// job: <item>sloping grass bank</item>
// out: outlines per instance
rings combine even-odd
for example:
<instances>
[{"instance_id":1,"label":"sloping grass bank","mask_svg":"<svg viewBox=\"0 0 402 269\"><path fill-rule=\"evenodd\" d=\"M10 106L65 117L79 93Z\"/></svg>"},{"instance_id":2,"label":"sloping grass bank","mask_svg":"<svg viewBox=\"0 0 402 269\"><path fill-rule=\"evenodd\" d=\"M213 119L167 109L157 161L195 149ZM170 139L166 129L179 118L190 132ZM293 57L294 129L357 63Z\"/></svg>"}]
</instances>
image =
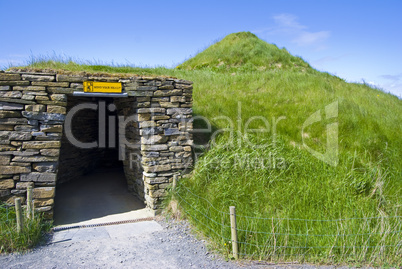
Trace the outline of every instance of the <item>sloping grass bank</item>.
<instances>
[{"instance_id":1,"label":"sloping grass bank","mask_svg":"<svg viewBox=\"0 0 402 269\"><path fill-rule=\"evenodd\" d=\"M215 137L212 142L198 148L196 153L201 153L195 166L190 179L181 181L177 190L177 196L184 211L197 228L213 239L219 249L226 253L230 252L229 206L237 206L240 249L242 256L259 259L361 264L401 266L402 252L401 219L402 191L402 101L396 97L362 84L347 83L337 77L311 70L296 59L282 56L289 59L288 64L274 65L281 62L268 62L248 61L247 57L260 54L235 53L221 64L223 57L219 56L219 48L213 50L214 57L221 60L208 64L209 55L204 55L199 62L192 61L175 69L159 68L155 69L77 64L73 62L35 61L30 66L37 68L53 68L77 71L148 74L173 76L194 81L194 115L203 116L194 121L197 128L204 128L210 123L214 130L222 130L215 136L211 133L196 133L196 145ZM324 162L308 152L307 147L319 153L326 153L328 124L338 125L336 166ZM338 111L334 117L326 118L326 107L335 103ZM320 120L302 129L310 115L320 115ZM250 129L261 129L263 132L249 132Z\"/></svg>"}]
</instances>

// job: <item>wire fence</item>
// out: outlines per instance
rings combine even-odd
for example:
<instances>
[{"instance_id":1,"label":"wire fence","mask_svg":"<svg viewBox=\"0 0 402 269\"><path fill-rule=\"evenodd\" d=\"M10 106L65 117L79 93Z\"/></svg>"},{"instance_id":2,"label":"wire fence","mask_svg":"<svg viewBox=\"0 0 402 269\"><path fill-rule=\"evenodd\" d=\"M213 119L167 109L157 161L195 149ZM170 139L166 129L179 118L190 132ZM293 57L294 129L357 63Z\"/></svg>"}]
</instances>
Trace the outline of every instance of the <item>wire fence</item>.
<instances>
[{"instance_id":1,"label":"wire fence","mask_svg":"<svg viewBox=\"0 0 402 269\"><path fill-rule=\"evenodd\" d=\"M279 260L299 259L304 260L339 261L372 262L387 261L398 264L402 264L402 216L389 216L383 215L376 217L369 216L365 217L330 219L310 219L263 217L236 215L237 223L237 243L239 251L238 255L243 258ZM192 219L210 237L222 247L227 253L231 253L231 245L233 240L231 236L231 228L229 208L226 212L218 209L208 200L199 196L186 187L182 185L174 192L184 213Z\"/></svg>"},{"instance_id":2,"label":"wire fence","mask_svg":"<svg viewBox=\"0 0 402 269\"><path fill-rule=\"evenodd\" d=\"M15 229L16 217L15 211L13 206L1 203L0 204L0 233L12 234L13 229Z\"/></svg>"}]
</instances>

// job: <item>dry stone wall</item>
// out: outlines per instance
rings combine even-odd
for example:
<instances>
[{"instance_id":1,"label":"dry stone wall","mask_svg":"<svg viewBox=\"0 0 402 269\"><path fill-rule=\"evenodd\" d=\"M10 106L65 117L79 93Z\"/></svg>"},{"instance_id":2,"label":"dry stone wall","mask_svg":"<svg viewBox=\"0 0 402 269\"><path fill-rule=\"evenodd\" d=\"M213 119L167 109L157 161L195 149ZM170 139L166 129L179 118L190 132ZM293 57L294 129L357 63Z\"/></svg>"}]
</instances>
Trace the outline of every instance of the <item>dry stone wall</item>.
<instances>
[{"instance_id":1,"label":"dry stone wall","mask_svg":"<svg viewBox=\"0 0 402 269\"><path fill-rule=\"evenodd\" d=\"M185 172L192 164L192 82L175 78L139 76L124 74L107 74L73 73L49 70L19 70L0 72L0 199L12 205L15 198L25 196L27 186L31 185L34 189L33 193L36 210L44 212L50 217L53 213L54 199L57 194L57 184L73 179L104 157L110 155L110 143L118 149L120 159L123 163L129 189L142 198L148 207L157 211L168 187L172 183L173 175ZM76 97L74 92L83 92L83 81L121 82L123 91L129 97ZM71 142L66 135L69 131L81 142L87 143L97 141L95 147L85 149ZM81 104L92 104L91 108L78 112L71 116L73 109ZM106 124L102 124L103 119L99 115L103 109L114 112L113 116L105 117ZM108 137L114 137L112 127L116 127L116 143ZM108 133L106 145L102 141L103 133ZM101 129L107 125L107 129Z\"/></svg>"}]
</instances>

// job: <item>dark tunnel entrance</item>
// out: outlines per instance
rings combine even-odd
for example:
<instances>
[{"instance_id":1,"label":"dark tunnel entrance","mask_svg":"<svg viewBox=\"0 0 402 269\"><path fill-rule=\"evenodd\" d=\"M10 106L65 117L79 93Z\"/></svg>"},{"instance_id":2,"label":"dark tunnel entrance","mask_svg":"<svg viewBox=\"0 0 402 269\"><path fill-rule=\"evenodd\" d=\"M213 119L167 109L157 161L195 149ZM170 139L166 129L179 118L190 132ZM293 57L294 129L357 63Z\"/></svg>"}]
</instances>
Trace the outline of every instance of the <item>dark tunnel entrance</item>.
<instances>
[{"instance_id":1,"label":"dark tunnel entrance","mask_svg":"<svg viewBox=\"0 0 402 269\"><path fill-rule=\"evenodd\" d=\"M54 221L56 225L66 225L104 218L107 216L125 213L145 208L144 201L141 196L143 189L141 185L141 178L142 172L138 165L136 170L126 169L128 164L126 158L119 158L119 139L118 116L130 114L136 98L105 98L99 97L95 98L68 96L67 115L71 115L71 126L66 118L61 146L55 201ZM129 132L128 139L139 140L138 127L134 122L127 126Z\"/></svg>"}]
</instances>

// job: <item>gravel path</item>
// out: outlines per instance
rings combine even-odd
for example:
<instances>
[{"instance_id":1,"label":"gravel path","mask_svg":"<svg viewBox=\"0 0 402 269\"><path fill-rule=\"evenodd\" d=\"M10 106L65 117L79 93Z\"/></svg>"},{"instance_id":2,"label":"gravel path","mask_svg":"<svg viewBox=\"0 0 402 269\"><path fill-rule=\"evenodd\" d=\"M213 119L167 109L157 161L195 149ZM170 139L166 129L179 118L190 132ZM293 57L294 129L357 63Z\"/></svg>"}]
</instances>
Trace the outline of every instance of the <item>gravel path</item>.
<instances>
[{"instance_id":1,"label":"gravel path","mask_svg":"<svg viewBox=\"0 0 402 269\"><path fill-rule=\"evenodd\" d=\"M187 222L183 221L173 221L159 220L159 229L155 231L146 231L128 236L118 231L125 229L118 225L113 226L115 236L110 236L102 232L101 227L95 228L85 228L85 237L76 236L72 239L53 241L58 232L50 238L48 243L24 254L12 254L0 256L0 268L154 268L256 268L277 267L253 263L242 264L232 261L228 262L216 255L209 252L205 245L205 241L197 239L192 232ZM314 266L304 265L295 265L291 267L315 268ZM91 237L91 233L98 235Z\"/></svg>"}]
</instances>

